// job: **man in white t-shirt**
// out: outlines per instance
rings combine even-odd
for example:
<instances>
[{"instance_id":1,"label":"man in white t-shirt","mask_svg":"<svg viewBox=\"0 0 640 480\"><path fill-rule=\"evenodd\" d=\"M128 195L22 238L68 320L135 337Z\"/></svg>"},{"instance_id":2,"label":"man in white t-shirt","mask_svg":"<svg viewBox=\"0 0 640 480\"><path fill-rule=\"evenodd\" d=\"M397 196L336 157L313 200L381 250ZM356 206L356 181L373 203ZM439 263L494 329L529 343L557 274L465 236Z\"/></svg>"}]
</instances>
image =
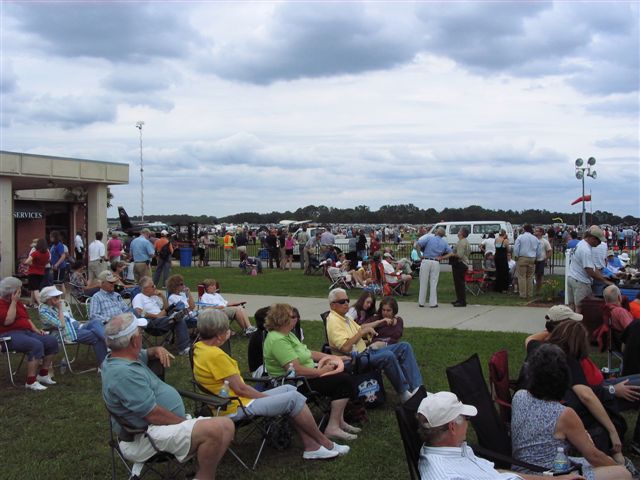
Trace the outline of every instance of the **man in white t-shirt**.
<instances>
[{"instance_id":1,"label":"man in white t-shirt","mask_svg":"<svg viewBox=\"0 0 640 480\"><path fill-rule=\"evenodd\" d=\"M598 226L591 226L584 234L583 240L579 242L575 250L569 265L568 274L568 304L578 313L582 313L581 302L593 292L591 287L593 280L597 280L607 285L613 284L596 269L593 259L593 254L592 249L596 247L606 240L602 231Z\"/></svg>"},{"instance_id":2,"label":"man in white t-shirt","mask_svg":"<svg viewBox=\"0 0 640 480\"><path fill-rule=\"evenodd\" d=\"M219 292L219 285L214 279L206 279L201 283L205 286L205 291L200 298L200 306L204 308L212 308L221 309L227 316L231 320L236 320L243 329L246 336L253 334L258 329L251 325L244 306L247 302L228 303Z\"/></svg>"},{"instance_id":3,"label":"man in white t-shirt","mask_svg":"<svg viewBox=\"0 0 640 480\"><path fill-rule=\"evenodd\" d=\"M107 268L107 264L106 249L104 243L102 242L103 232L97 231L95 234L95 240L91 242L88 248L89 263L88 264L88 280L90 281L98 278L98 275Z\"/></svg>"},{"instance_id":4,"label":"man in white t-shirt","mask_svg":"<svg viewBox=\"0 0 640 480\"><path fill-rule=\"evenodd\" d=\"M174 329L179 356L189 354L189 340L188 329L184 318L173 318L167 314L168 304L166 297L162 292L157 290L153 280L149 277L142 277L139 283L141 289L141 293L137 294L132 301L132 306L137 316L145 318L148 320L147 330L154 329L158 331Z\"/></svg>"},{"instance_id":5,"label":"man in white t-shirt","mask_svg":"<svg viewBox=\"0 0 640 480\"><path fill-rule=\"evenodd\" d=\"M401 272L396 272L394 266L389 262L394 260L392 254L387 252L388 253L384 253L382 263L384 269L386 281L390 284L402 283L401 293L404 296L408 295L408 290L411 283L412 277L411 275L404 274Z\"/></svg>"},{"instance_id":6,"label":"man in white t-shirt","mask_svg":"<svg viewBox=\"0 0 640 480\"><path fill-rule=\"evenodd\" d=\"M75 238L74 239L74 247L76 260L82 260L84 256L85 246L84 248L84 243L82 235L83 234L82 230L79 230L76 234Z\"/></svg>"}]
</instances>

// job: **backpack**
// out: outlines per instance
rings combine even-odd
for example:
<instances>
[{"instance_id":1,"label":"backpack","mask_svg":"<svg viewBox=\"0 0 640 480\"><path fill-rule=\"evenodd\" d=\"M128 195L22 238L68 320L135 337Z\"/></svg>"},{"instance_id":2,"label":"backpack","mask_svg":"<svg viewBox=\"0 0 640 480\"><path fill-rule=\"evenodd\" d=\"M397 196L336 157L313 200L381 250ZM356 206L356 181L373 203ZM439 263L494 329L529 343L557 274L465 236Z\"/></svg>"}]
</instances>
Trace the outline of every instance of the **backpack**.
<instances>
[{"instance_id":1,"label":"backpack","mask_svg":"<svg viewBox=\"0 0 640 480\"><path fill-rule=\"evenodd\" d=\"M171 255L170 248L170 244L168 241L161 249L158 253L158 257L163 260L167 260Z\"/></svg>"}]
</instances>

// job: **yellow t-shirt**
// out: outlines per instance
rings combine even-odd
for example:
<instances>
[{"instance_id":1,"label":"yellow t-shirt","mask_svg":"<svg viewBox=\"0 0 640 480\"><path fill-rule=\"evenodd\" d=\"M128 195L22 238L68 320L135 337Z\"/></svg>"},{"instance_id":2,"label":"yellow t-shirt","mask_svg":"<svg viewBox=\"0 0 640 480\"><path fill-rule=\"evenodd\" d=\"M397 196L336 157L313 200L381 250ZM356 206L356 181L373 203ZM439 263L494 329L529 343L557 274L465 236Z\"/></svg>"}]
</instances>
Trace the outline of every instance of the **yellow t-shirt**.
<instances>
[{"instance_id":1,"label":"yellow t-shirt","mask_svg":"<svg viewBox=\"0 0 640 480\"><path fill-rule=\"evenodd\" d=\"M205 345L203 342L197 342L194 347L193 360L193 365L194 377L202 386L214 394L218 394L222 388L225 379L234 375L240 375L240 373L237 362L222 350L218 347ZM226 410L219 411L223 415L230 415L236 413L239 403L234 400L229 405ZM239 397L243 405L247 406L252 399L243 397ZM229 387L229 396L237 396L233 390Z\"/></svg>"},{"instance_id":2,"label":"yellow t-shirt","mask_svg":"<svg viewBox=\"0 0 640 480\"><path fill-rule=\"evenodd\" d=\"M327 334L330 346L334 349L340 350L342 346L360 330L360 326L349 316L343 317L334 311L331 311L327 319ZM359 353L363 352L366 348L366 343L360 338L355 344ZM351 352L345 352L348 354Z\"/></svg>"}]
</instances>

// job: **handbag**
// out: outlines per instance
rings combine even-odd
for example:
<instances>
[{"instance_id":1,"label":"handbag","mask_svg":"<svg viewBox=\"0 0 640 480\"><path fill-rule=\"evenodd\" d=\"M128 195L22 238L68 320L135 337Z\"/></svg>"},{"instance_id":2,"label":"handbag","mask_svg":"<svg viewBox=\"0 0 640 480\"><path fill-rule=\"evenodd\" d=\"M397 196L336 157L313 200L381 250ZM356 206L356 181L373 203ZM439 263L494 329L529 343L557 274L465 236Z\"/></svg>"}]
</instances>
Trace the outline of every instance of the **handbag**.
<instances>
[{"instance_id":1,"label":"handbag","mask_svg":"<svg viewBox=\"0 0 640 480\"><path fill-rule=\"evenodd\" d=\"M368 353L362 353L356 358L355 365L352 365L351 376L352 374L352 382L355 391L354 396L356 400L361 402L368 408L373 408L385 405L386 397L381 371L373 368L365 369L361 363L361 359L364 355L368 357Z\"/></svg>"}]
</instances>

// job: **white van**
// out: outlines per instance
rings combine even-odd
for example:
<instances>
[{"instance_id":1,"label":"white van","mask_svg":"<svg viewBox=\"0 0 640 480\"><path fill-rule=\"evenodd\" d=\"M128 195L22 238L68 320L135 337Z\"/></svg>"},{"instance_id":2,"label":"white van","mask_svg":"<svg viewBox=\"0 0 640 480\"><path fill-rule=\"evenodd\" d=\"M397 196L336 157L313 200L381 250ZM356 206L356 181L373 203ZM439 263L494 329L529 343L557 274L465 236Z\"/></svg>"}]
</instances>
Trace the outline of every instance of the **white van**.
<instances>
[{"instance_id":1,"label":"white van","mask_svg":"<svg viewBox=\"0 0 640 480\"><path fill-rule=\"evenodd\" d=\"M513 228L510 222L502 221L462 221L458 222L443 222L435 224L431 229L429 233L434 233L439 228L444 228L446 233L445 238L450 245L455 245L458 241L457 235L461 228L467 228L469 232L468 240L474 252L479 250L479 245L483 239L483 235L490 233L495 233L497 235L500 230L504 229L507 233L508 239L512 245L514 241L514 235Z\"/></svg>"}]
</instances>

